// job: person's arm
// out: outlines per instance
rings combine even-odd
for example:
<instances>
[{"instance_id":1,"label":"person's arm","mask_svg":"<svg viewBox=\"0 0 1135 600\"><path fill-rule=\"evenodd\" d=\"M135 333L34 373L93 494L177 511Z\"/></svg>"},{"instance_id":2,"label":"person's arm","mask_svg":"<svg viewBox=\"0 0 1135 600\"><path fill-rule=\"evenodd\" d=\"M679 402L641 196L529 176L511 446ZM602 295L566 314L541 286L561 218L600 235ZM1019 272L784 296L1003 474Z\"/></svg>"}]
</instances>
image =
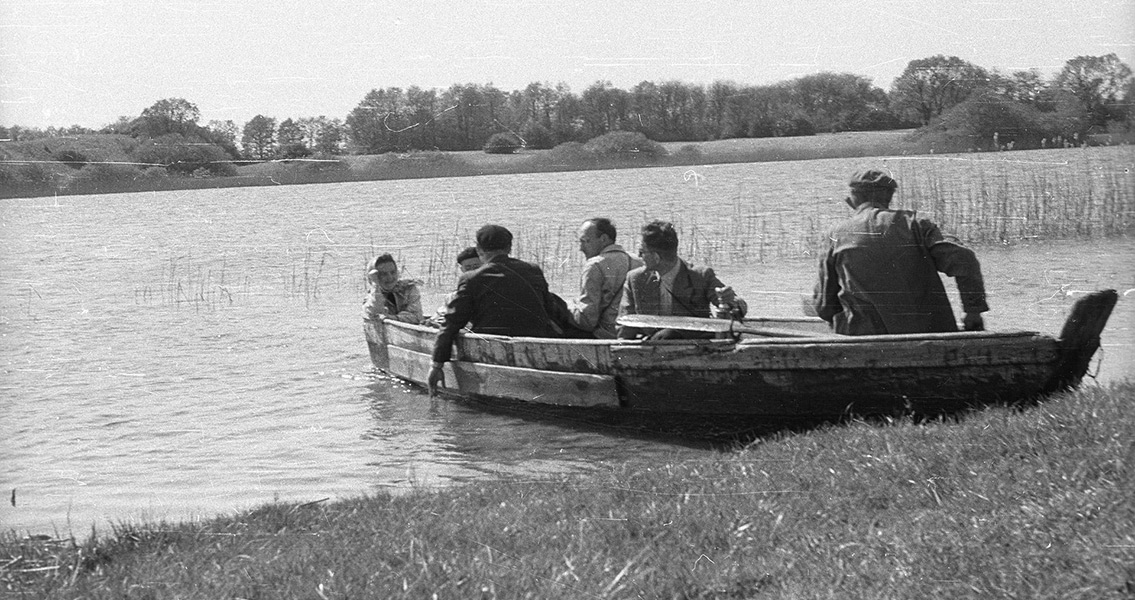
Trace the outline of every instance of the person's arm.
<instances>
[{"instance_id":1,"label":"person's arm","mask_svg":"<svg viewBox=\"0 0 1135 600\"><path fill-rule=\"evenodd\" d=\"M634 293L634 289L631 283L631 279L628 275L624 283L624 291L620 302L619 315L638 314L637 304ZM617 339L634 339L641 334L641 330L636 328L617 325Z\"/></svg>"},{"instance_id":2,"label":"person's arm","mask_svg":"<svg viewBox=\"0 0 1135 600\"><path fill-rule=\"evenodd\" d=\"M381 317L386 315L385 302L380 292L375 288L370 288L364 301L364 318L377 321Z\"/></svg>"},{"instance_id":3,"label":"person's arm","mask_svg":"<svg viewBox=\"0 0 1135 600\"><path fill-rule=\"evenodd\" d=\"M408 283L402 293L402 299L405 305L398 307L401 309L393 318L399 321L416 324L423 322L423 314L421 304L421 297L420 292L416 284L412 283Z\"/></svg>"},{"instance_id":4,"label":"person's arm","mask_svg":"<svg viewBox=\"0 0 1135 600\"><path fill-rule=\"evenodd\" d=\"M598 326L601 315L603 288L606 278L598 263L590 263L585 266L581 279L581 293L572 310L572 318L576 326L585 331L594 331Z\"/></svg>"},{"instance_id":5,"label":"person's arm","mask_svg":"<svg viewBox=\"0 0 1135 600\"><path fill-rule=\"evenodd\" d=\"M981 314L989 310L979 261L973 251L961 244L958 240L945 238L936 225L927 220L920 220L916 225L920 230L921 240L932 259L937 270L955 279L965 316L963 320L964 328L968 331L980 331L984 329L984 323Z\"/></svg>"},{"instance_id":6,"label":"person's arm","mask_svg":"<svg viewBox=\"0 0 1135 600\"><path fill-rule=\"evenodd\" d=\"M712 308L712 315L718 318L743 318L747 312L747 303L735 293L731 287L724 284L716 275L712 268L705 268L705 275L707 283L706 294Z\"/></svg>"},{"instance_id":7,"label":"person's arm","mask_svg":"<svg viewBox=\"0 0 1135 600\"><path fill-rule=\"evenodd\" d=\"M844 311L838 297L840 289L838 273L835 267L835 259L830 246L819 262L819 273L817 282L813 292L812 305L817 316L830 324L836 315Z\"/></svg>"},{"instance_id":8,"label":"person's arm","mask_svg":"<svg viewBox=\"0 0 1135 600\"><path fill-rule=\"evenodd\" d=\"M462 276L459 280L457 290L447 305L446 312L441 328L438 332L432 353L432 364L427 379L427 383L431 397L437 395L438 385L444 383L443 364L451 359L454 340L457 334L472 318L473 306L472 300L473 295L469 278Z\"/></svg>"}]
</instances>

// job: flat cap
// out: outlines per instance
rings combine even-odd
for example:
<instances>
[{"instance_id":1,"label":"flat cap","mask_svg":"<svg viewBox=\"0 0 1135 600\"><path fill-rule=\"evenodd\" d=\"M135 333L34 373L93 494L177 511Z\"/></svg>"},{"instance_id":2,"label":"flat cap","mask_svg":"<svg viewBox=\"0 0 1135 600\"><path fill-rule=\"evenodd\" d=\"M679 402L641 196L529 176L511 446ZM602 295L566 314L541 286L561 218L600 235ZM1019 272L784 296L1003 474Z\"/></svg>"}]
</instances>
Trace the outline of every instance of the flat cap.
<instances>
[{"instance_id":1,"label":"flat cap","mask_svg":"<svg viewBox=\"0 0 1135 600\"><path fill-rule=\"evenodd\" d=\"M879 170L866 170L857 172L852 176L849 185L853 190L895 190L898 186L897 182L888 174Z\"/></svg>"},{"instance_id":2,"label":"flat cap","mask_svg":"<svg viewBox=\"0 0 1135 600\"><path fill-rule=\"evenodd\" d=\"M507 250L511 248L513 237L512 233L506 228L502 226L493 224L488 224L480 228L476 233L476 240L477 246L484 250L490 251L503 250Z\"/></svg>"}]
</instances>

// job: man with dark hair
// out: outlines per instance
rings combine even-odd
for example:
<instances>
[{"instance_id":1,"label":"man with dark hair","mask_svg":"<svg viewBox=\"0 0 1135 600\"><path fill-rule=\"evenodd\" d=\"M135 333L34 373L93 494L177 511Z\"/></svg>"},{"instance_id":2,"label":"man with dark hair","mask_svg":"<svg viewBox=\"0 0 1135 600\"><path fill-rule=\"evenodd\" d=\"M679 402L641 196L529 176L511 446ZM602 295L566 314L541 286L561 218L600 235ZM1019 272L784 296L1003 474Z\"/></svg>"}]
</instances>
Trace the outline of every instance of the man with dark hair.
<instances>
[{"instance_id":1,"label":"man with dark hair","mask_svg":"<svg viewBox=\"0 0 1135 600\"><path fill-rule=\"evenodd\" d=\"M678 236L671 222L655 221L644 226L641 233L642 237L639 253L645 265L631 270L627 275L619 314L732 318L742 318L748 310L744 300L736 296L733 290L720 281L711 268L691 266L677 256ZM618 338L648 337L653 340L710 337L714 334L673 329L666 329L654 331L619 326Z\"/></svg>"},{"instance_id":2,"label":"man with dark hair","mask_svg":"<svg viewBox=\"0 0 1135 600\"><path fill-rule=\"evenodd\" d=\"M456 264L458 265L459 275L475 270L483 264L475 246L469 246L460 251L456 256ZM447 311L447 305L456 295L456 290L446 295L444 304L437 309L434 315L427 319L426 324L433 326L440 327L444 322L444 318Z\"/></svg>"},{"instance_id":3,"label":"man with dark hair","mask_svg":"<svg viewBox=\"0 0 1135 600\"><path fill-rule=\"evenodd\" d=\"M421 323L423 319L420 294L417 281L406 279L399 279L399 271L392 254L386 253L377 257L372 263L367 275L367 279L370 286L364 305L366 318L376 320L382 317L409 323Z\"/></svg>"},{"instance_id":4,"label":"man with dark hair","mask_svg":"<svg viewBox=\"0 0 1135 600\"><path fill-rule=\"evenodd\" d=\"M471 271L477 269L483 264L475 246L468 246L456 255L456 261L462 273Z\"/></svg>"},{"instance_id":5,"label":"man with dark hair","mask_svg":"<svg viewBox=\"0 0 1135 600\"><path fill-rule=\"evenodd\" d=\"M476 250L484 264L477 269L464 273L459 277L457 291L448 304L441 330L437 334L432 355L433 362L427 380L431 395L436 395L438 384L443 382L443 364L452 357L454 336L470 321L473 333L528 337L557 337L551 325L549 314L549 287L542 271L538 266L510 257L513 237L510 231L502 226L490 224L482 227L476 232Z\"/></svg>"},{"instance_id":6,"label":"man with dark hair","mask_svg":"<svg viewBox=\"0 0 1135 600\"><path fill-rule=\"evenodd\" d=\"M571 310L572 323L584 336L602 339L614 339L617 334L616 319L618 315L627 273L632 269L642 265L642 261L629 255L616 241L617 232L613 223L608 218L596 217L584 221L579 230L579 246L586 259L580 283L581 291Z\"/></svg>"},{"instance_id":7,"label":"man with dark hair","mask_svg":"<svg viewBox=\"0 0 1135 600\"><path fill-rule=\"evenodd\" d=\"M988 311L980 265L973 251L961 245L957 240L945 238L934 223L926 219L917 219L914 211L889 209L898 182L879 169L854 173L850 183L850 196L845 201L855 211L852 217L832 228L827 249L822 256L812 302L818 316L829 322L836 333L855 335L919 333L957 331L957 324L938 271L955 278L965 314L963 324L966 331L984 330L982 312Z\"/></svg>"}]
</instances>

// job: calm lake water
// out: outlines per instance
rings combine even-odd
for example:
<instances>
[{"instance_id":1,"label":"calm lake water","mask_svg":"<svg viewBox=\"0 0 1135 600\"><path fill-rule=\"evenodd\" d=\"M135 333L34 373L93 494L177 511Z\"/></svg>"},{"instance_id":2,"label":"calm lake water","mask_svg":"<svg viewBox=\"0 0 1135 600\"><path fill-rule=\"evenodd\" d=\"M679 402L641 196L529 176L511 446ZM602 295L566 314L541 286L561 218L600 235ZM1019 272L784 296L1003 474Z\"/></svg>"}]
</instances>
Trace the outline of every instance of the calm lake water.
<instances>
[{"instance_id":1,"label":"calm lake water","mask_svg":"<svg viewBox=\"0 0 1135 600\"><path fill-rule=\"evenodd\" d=\"M646 219L667 218L681 226L684 254L714 266L748 300L755 314L800 315L800 294L810 292L815 269L810 250L817 232L848 212L840 202L848 173L867 164L885 164L901 176L964 166L942 159L834 160L635 170L0 200L0 516L0 530L77 535L139 518L180 520L230 512L275 499L307 501L511 476L590 471L627 458L677 460L708 456L710 448L485 414L374 375L361 333L362 267L382 250L399 255L405 274L425 281L425 306L437 306L454 281L453 256L485 221L504 223L516 233L518 255L543 263L555 289L569 296L581 261L574 239L579 220L590 215L610 215L624 231L623 243L634 248L634 232ZM1077 292L1108 287L1135 291L1135 239L1049 241L979 246L990 295L989 328L1057 332ZM1105 382L1133 376L1135 293L1123 296L1105 332L1097 379ZM1133 152L1112 148L1091 164L1132 196ZM1052 153L1012 153L1013 158L1082 174L1085 166Z\"/></svg>"}]
</instances>

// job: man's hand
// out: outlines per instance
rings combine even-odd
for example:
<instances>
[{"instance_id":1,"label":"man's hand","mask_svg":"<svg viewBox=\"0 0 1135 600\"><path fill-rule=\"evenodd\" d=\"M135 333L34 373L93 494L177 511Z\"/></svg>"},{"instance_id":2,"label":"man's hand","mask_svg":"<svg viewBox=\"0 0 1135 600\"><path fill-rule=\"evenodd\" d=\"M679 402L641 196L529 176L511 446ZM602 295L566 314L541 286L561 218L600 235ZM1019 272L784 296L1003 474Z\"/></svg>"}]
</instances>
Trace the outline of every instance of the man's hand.
<instances>
[{"instance_id":1,"label":"man's hand","mask_svg":"<svg viewBox=\"0 0 1135 600\"><path fill-rule=\"evenodd\" d=\"M430 397L436 397L438 393L438 383L445 385L444 376L443 363L433 362L427 378L427 383Z\"/></svg>"},{"instance_id":2,"label":"man's hand","mask_svg":"<svg viewBox=\"0 0 1135 600\"><path fill-rule=\"evenodd\" d=\"M964 331L983 331L985 330L983 318L981 313L966 313L963 320Z\"/></svg>"},{"instance_id":3,"label":"man's hand","mask_svg":"<svg viewBox=\"0 0 1135 600\"><path fill-rule=\"evenodd\" d=\"M727 306L731 307L735 298L735 294L731 286L723 286L725 287L715 288L715 292L720 306Z\"/></svg>"},{"instance_id":4,"label":"man's hand","mask_svg":"<svg viewBox=\"0 0 1135 600\"><path fill-rule=\"evenodd\" d=\"M736 300L736 295L731 286L726 286L719 288L714 288L718 306L731 316L735 318L741 318L740 309L737 305Z\"/></svg>"}]
</instances>

